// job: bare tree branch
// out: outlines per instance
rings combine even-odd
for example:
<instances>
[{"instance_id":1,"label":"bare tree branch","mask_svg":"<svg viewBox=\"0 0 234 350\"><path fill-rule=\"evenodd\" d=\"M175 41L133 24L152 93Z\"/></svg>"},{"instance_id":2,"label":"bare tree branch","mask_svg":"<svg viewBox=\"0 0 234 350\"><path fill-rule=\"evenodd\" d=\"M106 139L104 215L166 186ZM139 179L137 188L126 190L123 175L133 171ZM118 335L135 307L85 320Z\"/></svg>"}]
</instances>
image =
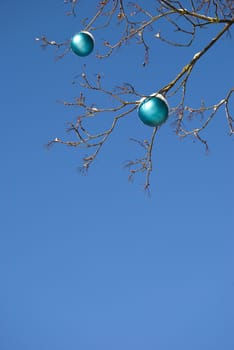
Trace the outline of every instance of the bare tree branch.
<instances>
[{"instance_id":1,"label":"bare tree branch","mask_svg":"<svg viewBox=\"0 0 234 350\"><path fill-rule=\"evenodd\" d=\"M234 22L234 2L230 0L190 0L186 2L186 8L182 2L175 0L157 0L156 5L150 10L136 2L129 2L122 0L105 0L97 2L96 10L93 16L83 21L84 29L91 31L100 31L114 24L118 27L119 36L116 42L111 43L109 39L103 42L104 53L101 48L96 57L102 59L109 57L125 43L130 42L139 44L143 47L144 55L143 66L149 65L150 51L149 33L152 33L151 40L161 40L172 47L188 47L193 48L194 41L200 30L217 26L218 30L217 34L198 52L163 86L154 94L159 93L168 99L177 98L177 105L171 105L170 114L175 116L175 130L177 135L182 138L191 136L201 142L205 147L207 152L209 148L208 143L203 134L222 107L226 118L230 136L234 134L233 117L231 107L231 101L233 97L234 87L230 87L226 96L219 101L207 107L203 99L198 107L192 107L186 104L188 92L188 84L195 66L206 53L226 34L230 33L230 29ZM78 107L81 112L76 119L76 122L69 123L67 132L76 138L71 140L65 140L57 137L48 144L49 146L57 143L86 150L93 150L83 155L82 172L86 173L99 154L102 148L115 130L119 121L136 111L142 97L148 97L142 92L138 92L132 83L124 83L107 90L103 85L103 77L98 73L94 81L90 80L84 68L80 78L80 95L72 101L63 101L64 106ZM132 180L135 174L145 174L145 189L149 189L150 183L150 178L153 168L152 154L156 136L161 128L155 127L149 140L138 140L131 138L144 152L143 156L127 161L126 166L129 171L129 179ZM58 58L64 57L69 51L70 40L61 41L48 40L44 35L37 38L43 48L50 46L55 47L59 54ZM113 102L104 106L88 102L87 94L89 90L107 97ZM106 129L97 132L91 131L95 126L96 119L105 117L109 121ZM68 14L76 16L76 9L79 4L78 0L64 0L72 8ZM198 127L190 129L189 124L190 120L198 122ZM165 27L174 34L168 38L164 33ZM163 22L162 31L160 28Z\"/></svg>"}]
</instances>

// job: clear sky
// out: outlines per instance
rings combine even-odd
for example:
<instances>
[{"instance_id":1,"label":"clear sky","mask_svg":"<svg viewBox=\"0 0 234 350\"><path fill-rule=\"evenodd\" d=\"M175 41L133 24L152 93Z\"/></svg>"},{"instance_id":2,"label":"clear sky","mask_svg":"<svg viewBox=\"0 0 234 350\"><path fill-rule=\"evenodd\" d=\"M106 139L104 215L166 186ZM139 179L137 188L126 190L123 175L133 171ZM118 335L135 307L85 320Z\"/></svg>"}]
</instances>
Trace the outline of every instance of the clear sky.
<instances>
[{"instance_id":1,"label":"clear sky","mask_svg":"<svg viewBox=\"0 0 234 350\"><path fill-rule=\"evenodd\" d=\"M107 87L127 81L134 83L141 92L148 94L154 92L172 77L176 68L182 67L210 38L209 31L204 29L202 36L192 49L171 51L170 47L157 41L152 41L150 64L146 69L141 66L143 52L133 44L126 46L108 60L96 60L95 54L108 31L95 31L96 45L94 54L86 58L79 58L70 52L63 60L55 62L53 49L42 50L34 38L45 34L52 40L63 41L82 28L80 19L94 14L96 1L81 0L77 18L66 17L67 7L60 1L2 1L0 13L1 63L1 139L0 206L1 211L0 230L0 350L7 350L172 350L234 350L234 344L234 276L233 187L234 183L233 138L229 137L225 116L220 110L206 134L211 148L207 156L201 144L190 140L180 141L173 131L170 120L161 128L154 152L154 170L151 182L151 198L143 192L143 178L137 178L132 185L127 180L127 171L123 168L124 161L139 154L137 147L129 142L130 137L146 138L152 130L141 123L135 113L124 120L86 177L81 176L77 170L80 163L80 150L57 146L48 151L43 147L51 138L63 136L67 121L74 120L79 113L78 109L66 108L56 102L64 99L71 100L81 92L78 84L72 84L74 76L80 73L84 62L91 75L100 71L104 74ZM195 69L190 92L190 103L194 104L203 97L210 103L220 101L234 84L233 61L234 46L232 40L224 37L207 55ZM107 34L117 36L118 26ZM99 97L98 103L105 103L104 97Z\"/></svg>"}]
</instances>

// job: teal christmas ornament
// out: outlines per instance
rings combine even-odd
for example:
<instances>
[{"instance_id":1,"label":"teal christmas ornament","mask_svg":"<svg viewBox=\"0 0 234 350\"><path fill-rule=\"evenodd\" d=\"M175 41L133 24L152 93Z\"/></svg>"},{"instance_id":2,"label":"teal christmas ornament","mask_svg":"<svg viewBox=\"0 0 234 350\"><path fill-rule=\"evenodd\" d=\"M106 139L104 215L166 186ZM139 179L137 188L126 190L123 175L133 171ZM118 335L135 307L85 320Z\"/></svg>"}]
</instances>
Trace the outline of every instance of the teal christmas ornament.
<instances>
[{"instance_id":1,"label":"teal christmas ornament","mask_svg":"<svg viewBox=\"0 0 234 350\"><path fill-rule=\"evenodd\" d=\"M169 108L168 104L165 98L160 94L153 94L149 97L146 97L142 99L141 98L140 104L138 108L138 115L142 122L147 125L153 127L159 126L165 122L166 122L167 118L168 118Z\"/></svg>"},{"instance_id":2,"label":"teal christmas ornament","mask_svg":"<svg viewBox=\"0 0 234 350\"><path fill-rule=\"evenodd\" d=\"M75 34L72 38L70 44L72 50L76 55L81 56L86 56L90 54L93 50L94 46L94 38L92 34L86 31L82 31L80 32Z\"/></svg>"}]
</instances>

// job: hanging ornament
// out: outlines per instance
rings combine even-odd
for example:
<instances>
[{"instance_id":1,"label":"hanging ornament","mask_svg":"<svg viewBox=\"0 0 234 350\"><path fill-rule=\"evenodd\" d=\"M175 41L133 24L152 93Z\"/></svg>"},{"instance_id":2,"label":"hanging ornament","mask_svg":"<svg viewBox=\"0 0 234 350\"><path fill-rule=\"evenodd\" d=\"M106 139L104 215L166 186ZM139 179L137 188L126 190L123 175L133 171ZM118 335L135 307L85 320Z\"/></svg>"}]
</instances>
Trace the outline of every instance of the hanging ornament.
<instances>
[{"instance_id":1,"label":"hanging ornament","mask_svg":"<svg viewBox=\"0 0 234 350\"><path fill-rule=\"evenodd\" d=\"M81 56L86 56L90 54L93 50L94 46L94 38L92 34L86 31L82 31L78 33L77 33L72 37L70 45L72 50L76 55Z\"/></svg>"},{"instance_id":2,"label":"hanging ornament","mask_svg":"<svg viewBox=\"0 0 234 350\"><path fill-rule=\"evenodd\" d=\"M154 94L149 97L145 97L141 99L140 104L138 108L138 115L142 122L147 125L150 126L154 127L159 126L165 122L167 120L169 111L169 107L167 102L165 98L160 94Z\"/></svg>"}]
</instances>

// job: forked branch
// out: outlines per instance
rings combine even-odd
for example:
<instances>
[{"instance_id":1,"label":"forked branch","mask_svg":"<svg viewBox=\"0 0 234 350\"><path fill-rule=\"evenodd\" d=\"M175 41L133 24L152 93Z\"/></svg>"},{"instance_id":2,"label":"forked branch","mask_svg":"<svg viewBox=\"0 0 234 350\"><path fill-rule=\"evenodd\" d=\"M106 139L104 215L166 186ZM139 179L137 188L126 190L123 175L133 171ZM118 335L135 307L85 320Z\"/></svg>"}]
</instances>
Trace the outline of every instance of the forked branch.
<instances>
[{"instance_id":1,"label":"forked branch","mask_svg":"<svg viewBox=\"0 0 234 350\"><path fill-rule=\"evenodd\" d=\"M84 29L92 32L104 29L116 23L118 27L119 36L116 42L104 41L104 52L98 53L97 58L108 58L120 47L125 43L130 41L142 45L144 52L143 66L149 64L150 45L146 30L150 30L152 34L152 40L160 40L172 46L183 47L193 47L194 39L198 36L198 31L215 25L220 28L215 37L211 39L199 52L195 53L188 63L182 67L168 83L163 86L155 93L159 93L169 100L178 96L176 105L171 107L170 114L175 116L175 130L180 138L192 136L205 145L206 150L208 150L208 143L203 134L222 107L226 116L229 134L234 135L233 120L230 101L233 97L234 87L230 88L226 96L219 101L208 107L202 99L200 106L195 108L187 105L188 85L194 67L200 60L220 39L225 33L229 33L234 21L234 5L232 1L224 0L191 0L186 3L186 7L179 1L157 0L157 7L150 10L141 6L136 2L129 2L121 0L97 1L98 5L95 14L83 23ZM115 130L120 120L125 118L137 109L141 98L145 96L144 92L137 92L133 84L125 83L110 90L104 87L101 74L97 74L94 82L90 81L87 74L84 70L80 77L80 95L73 101L63 101L64 106L78 107L81 111L74 122L69 123L67 132L76 138L68 141L57 137L48 144L58 143L91 151L83 156L82 171L86 172L97 157L101 150ZM151 139L142 141L130 138L144 150L143 156L127 162L126 166L129 170L129 180L133 179L136 174L143 173L145 177L145 189L149 189L150 183L150 177L153 167L153 151L156 135L161 129L157 127L152 130ZM63 57L69 50L69 40L62 42L47 39L45 35L35 40L41 42L42 47L53 46L60 52L59 58ZM91 91L111 99L112 103L102 107L94 102L88 103L89 97L86 92ZM68 0L64 2L71 5L70 14L76 15L75 10L80 3L76 0ZM107 121L108 126L99 131L94 132L95 127L99 130L99 119ZM169 38L164 35L165 27L173 31L173 35ZM190 129L188 124L190 120L197 121L199 125ZM158 30L163 22L163 30Z\"/></svg>"}]
</instances>

